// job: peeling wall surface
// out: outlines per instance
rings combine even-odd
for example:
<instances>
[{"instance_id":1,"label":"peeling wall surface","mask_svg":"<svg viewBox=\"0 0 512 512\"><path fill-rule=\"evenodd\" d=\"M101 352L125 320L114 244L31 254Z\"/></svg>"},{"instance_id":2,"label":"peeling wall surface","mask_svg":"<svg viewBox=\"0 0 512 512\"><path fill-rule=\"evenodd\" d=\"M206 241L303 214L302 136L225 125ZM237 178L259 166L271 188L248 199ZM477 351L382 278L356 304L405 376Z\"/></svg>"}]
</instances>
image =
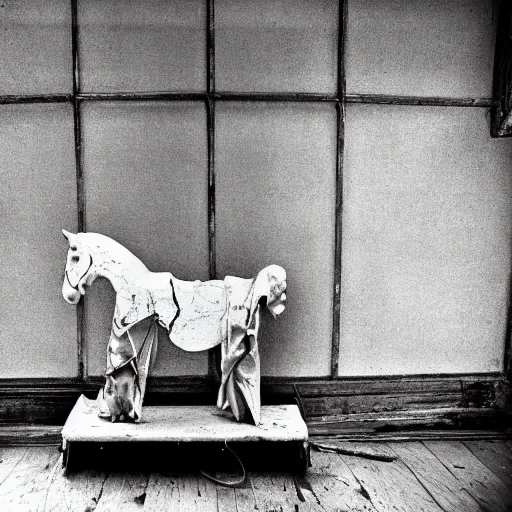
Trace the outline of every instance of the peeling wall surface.
<instances>
[{"instance_id":1,"label":"peeling wall surface","mask_svg":"<svg viewBox=\"0 0 512 512\"><path fill-rule=\"evenodd\" d=\"M252 276L269 263L282 265L288 272L288 309L276 322L265 321L259 333L263 376L286 377L335 377L499 372L503 368L512 247L512 140L490 138L490 114L497 3L492 0L346 0L291 0L258 2L226 0L77 1L64 0L1 2L0 25L0 378L77 377L83 362L85 376L102 376L115 296L108 282L99 280L87 291L82 310L66 304L60 294L67 248L60 229L100 232L119 241L154 271L168 271L183 280ZM207 354L189 354L173 346L161 335L155 376L205 376L210 370ZM436 97L437 106L418 105ZM460 107L462 100L484 106ZM31 95L53 95L36 100Z\"/></svg>"},{"instance_id":2,"label":"peeling wall surface","mask_svg":"<svg viewBox=\"0 0 512 512\"><path fill-rule=\"evenodd\" d=\"M203 105L187 103L131 103L127 105L101 103L84 105L84 172L86 176L87 224L89 231L102 233L113 238L139 257L151 271L159 272L170 271L178 278L188 280L208 280L207 196L207 162L205 110ZM90 375L102 375L105 370L105 342L109 337L116 294L106 282L91 287L86 296L85 332L87 340L87 370ZM177 375L207 374L207 353L187 353L170 344L167 333L160 332L158 363L154 370L154 374Z\"/></svg>"},{"instance_id":3,"label":"peeling wall surface","mask_svg":"<svg viewBox=\"0 0 512 512\"><path fill-rule=\"evenodd\" d=\"M421 0L349 0L347 27L346 67L347 93L366 93L398 95L489 98L492 94L493 61L497 16L495 2L488 0L425 1Z\"/></svg>"},{"instance_id":4,"label":"peeling wall surface","mask_svg":"<svg viewBox=\"0 0 512 512\"><path fill-rule=\"evenodd\" d=\"M511 254L512 186L512 146L509 141L489 138L485 109L396 106L348 105L347 112L345 158L340 375L379 375L409 373L457 373L500 371L502 367Z\"/></svg>"},{"instance_id":5,"label":"peeling wall surface","mask_svg":"<svg viewBox=\"0 0 512 512\"><path fill-rule=\"evenodd\" d=\"M76 229L76 192L73 141L73 115L69 105L12 105L0 107L0 218L0 274L0 377L57 377L75 375L77 368L77 353L76 310L63 303L61 293L63 269L62 225L69 225L71 229Z\"/></svg>"},{"instance_id":6,"label":"peeling wall surface","mask_svg":"<svg viewBox=\"0 0 512 512\"><path fill-rule=\"evenodd\" d=\"M217 114L217 188L218 262L219 274L249 277L268 264L278 264L287 269L287 310L276 322L265 322L260 335L260 349L263 375L325 375L329 373L330 340L332 324L332 291L334 252L334 211L336 144L335 136L336 116L333 104L278 104L269 105L221 104Z\"/></svg>"}]
</instances>

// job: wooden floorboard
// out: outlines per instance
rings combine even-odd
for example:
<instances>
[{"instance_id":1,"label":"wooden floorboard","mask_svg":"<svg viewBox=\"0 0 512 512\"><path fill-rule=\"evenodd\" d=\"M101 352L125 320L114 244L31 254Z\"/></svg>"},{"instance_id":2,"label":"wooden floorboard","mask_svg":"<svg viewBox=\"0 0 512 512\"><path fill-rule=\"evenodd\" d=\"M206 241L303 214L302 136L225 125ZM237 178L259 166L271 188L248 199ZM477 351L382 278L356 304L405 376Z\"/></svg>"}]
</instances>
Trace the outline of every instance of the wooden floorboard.
<instances>
[{"instance_id":1,"label":"wooden floorboard","mask_svg":"<svg viewBox=\"0 0 512 512\"><path fill-rule=\"evenodd\" d=\"M504 442L499 439L494 441L470 441L464 442L464 445L490 470L507 485L512 485L512 453L507 448Z\"/></svg>"},{"instance_id":2,"label":"wooden floorboard","mask_svg":"<svg viewBox=\"0 0 512 512\"><path fill-rule=\"evenodd\" d=\"M0 487L0 502L2 511L33 511L44 510L49 487L59 467L59 454L55 447L36 447L26 450L23 456L4 480Z\"/></svg>"},{"instance_id":3,"label":"wooden floorboard","mask_svg":"<svg viewBox=\"0 0 512 512\"><path fill-rule=\"evenodd\" d=\"M216 485L197 474L166 474L158 473L156 474L151 474L146 491L143 510L153 512L159 512L164 510L183 511L192 510L200 512L216 512L218 498Z\"/></svg>"},{"instance_id":4,"label":"wooden floorboard","mask_svg":"<svg viewBox=\"0 0 512 512\"><path fill-rule=\"evenodd\" d=\"M362 451L369 455L384 454L396 457L391 463L357 456L312 452L312 464L305 476L295 476L289 473L250 473L244 486L234 489L216 485L198 474L150 472L108 472L98 469L66 474L62 466L62 458L56 447L0 448L0 512L121 512L128 511L159 512L169 510L181 512L321 512L340 511L379 512L394 511L417 512L504 512L512 510L512 444L502 441L445 442L441 441L389 443L342 443L330 440L345 449Z\"/></svg>"},{"instance_id":5,"label":"wooden floorboard","mask_svg":"<svg viewBox=\"0 0 512 512\"><path fill-rule=\"evenodd\" d=\"M420 442L413 442L411 443L395 443L390 446L393 451L414 475L444 512L481 512L481 508L467 491L462 483L450 473L434 454Z\"/></svg>"},{"instance_id":6,"label":"wooden floorboard","mask_svg":"<svg viewBox=\"0 0 512 512\"><path fill-rule=\"evenodd\" d=\"M365 492L361 484L356 478L349 466L335 453L322 453L314 452L312 456L313 465L308 471L304 477L296 479L300 493L310 502L316 502L325 510L339 510L376 512L377 510L372 503L370 498Z\"/></svg>"},{"instance_id":7,"label":"wooden floorboard","mask_svg":"<svg viewBox=\"0 0 512 512\"><path fill-rule=\"evenodd\" d=\"M108 475L104 482L101 498L98 501L94 512L123 511L127 512L140 510L140 506L145 499L146 491L150 476L149 474L137 473L126 473L116 472Z\"/></svg>"},{"instance_id":8,"label":"wooden floorboard","mask_svg":"<svg viewBox=\"0 0 512 512\"><path fill-rule=\"evenodd\" d=\"M289 474L285 473L266 473L260 474L254 473L250 475L250 482L253 490L255 502L255 509L267 511L276 510L293 510L296 503L298 503L298 499L293 480Z\"/></svg>"},{"instance_id":9,"label":"wooden floorboard","mask_svg":"<svg viewBox=\"0 0 512 512\"><path fill-rule=\"evenodd\" d=\"M59 461L55 475L49 485L48 492L44 504L45 505L39 508L43 511L60 512L82 512L86 511L90 512L94 510L102 496L104 484L109 475L105 472L93 470L85 470L77 473L64 476L64 471Z\"/></svg>"},{"instance_id":10,"label":"wooden floorboard","mask_svg":"<svg viewBox=\"0 0 512 512\"><path fill-rule=\"evenodd\" d=\"M395 511L408 512L413 511L444 512L403 462L399 459L392 462L386 462L378 460L372 460L346 455L340 455L341 460L346 463L361 486L363 494L379 512ZM347 443L343 447L363 451L368 448L363 444ZM390 456L395 455L388 445L379 444L379 451Z\"/></svg>"},{"instance_id":11,"label":"wooden floorboard","mask_svg":"<svg viewBox=\"0 0 512 512\"><path fill-rule=\"evenodd\" d=\"M504 483L488 468L461 442L432 441L423 443L463 485L468 492L480 505L485 512L509 512L512 508L512 490L510 486Z\"/></svg>"},{"instance_id":12,"label":"wooden floorboard","mask_svg":"<svg viewBox=\"0 0 512 512\"><path fill-rule=\"evenodd\" d=\"M0 458L1 462L0 467L0 487L7 477L8 477L23 458L27 452L28 448L24 447L14 448L10 448L2 447L0 450Z\"/></svg>"},{"instance_id":13,"label":"wooden floorboard","mask_svg":"<svg viewBox=\"0 0 512 512\"><path fill-rule=\"evenodd\" d=\"M217 490L217 508L218 512L232 512L236 511L236 502L235 489L219 487Z\"/></svg>"}]
</instances>

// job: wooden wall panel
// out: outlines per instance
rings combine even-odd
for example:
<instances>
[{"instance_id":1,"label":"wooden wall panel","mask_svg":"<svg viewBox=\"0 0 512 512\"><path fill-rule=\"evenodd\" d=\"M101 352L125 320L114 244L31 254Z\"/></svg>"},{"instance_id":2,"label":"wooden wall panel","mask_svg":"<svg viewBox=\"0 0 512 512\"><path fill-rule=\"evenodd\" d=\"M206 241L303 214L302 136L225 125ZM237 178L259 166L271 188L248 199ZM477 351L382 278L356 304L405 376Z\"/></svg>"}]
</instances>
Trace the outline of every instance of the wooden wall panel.
<instances>
[{"instance_id":1,"label":"wooden wall panel","mask_svg":"<svg viewBox=\"0 0 512 512\"><path fill-rule=\"evenodd\" d=\"M31 94L72 93L71 17L70 0L19 0L15 2L3 1L0 8L0 25L1 29L0 46L0 94Z\"/></svg>"},{"instance_id":2,"label":"wooden wall panel","mask_svg":"<svg viewBox=\"0 0 512 512\"><path fill-rule=\"evenodd\" d=\"M284 266L288 274L287 308L282 317L276 320L267 318L261 334L262 375L295 376L316 376L329 374L330 367L334 249L335 164L336 158L336 111L332 104L260 104L220 103L216 110L216 149L217 267L219 279L229 274L252 278L262 267L274 263Z\"/></svg>"},{"instance_id":3,"label":"wooden wall panel","mask_svg":"<svg viewBox=\"0 0 512 512\"><path fill-rule=\"evenodd\" d=\"M338 2L334 0L286 0L277 3L271 0L254 2L249 0L215 0L216 85L218 90L245 92L303 92L336 93L336 69L338 14Z\"/></svg>"},{"instance_id":4,"label":"wooden wall panel","mask_svg":"<svg viewBox=\"0 0 512 512\"><path fill-rule=\"evenodd\" d=\"M81 54L82 90L91 92L110 91L162 91L177 90L196 91L205 89L206 50L205 0L146 0L142 2L131 0L108 2L100 0L88 0L79 3L80 45Z\"/></svg>"},{"instance_id":5,"label":"wooden wall panel","mask_svg":"<svg viewBox=\"0 0 512 512\"><path fill-rule=\"evenodd\" d=\"M348 105L345 133L341 340L339 366L341 376L487 372L502 371L511 257L512 199L511 141L491 139L488 135L488 116L485 108L453 108L370 105Z\"/></svg>"},{"instance_id":6,"label":"wooden wall panel","mask_svg":"<svg viewBox=\"0 0 512 512\"><path fill-rule=\"evenodd\" d=\"M106 103L88 103L84 106L83 119L84 142L83 147L87 230L102 233L115 239L132 251L153 271L169 271L183 280L208 279L207 183L206 119L204 105L197 103ZM106 344L108 340L115 296L109 284L97 282L88 292L86 304L86 331L88 371L91 376L104 373ZM207 354L187 353L173 346L162 330L160 340L155 375L207 374Z\"/></svg>"},{"instance_id":7,"label":"wooden wall panel","mask_svg":"<svg viewBox=\"0 0 512 512\"><path fill-rule=\"evenodd\" d=\"M348 0L348 17L345 61L347 92L422 96L469 97L492 97L493 60L497 13L493 7L496 2L492 0L447 0L426 2L421 0Z\"/></svg>"},{"instance_id":8,"label":"wooden wall panel","mask_svg":"<svg viewBox=\"0 0 512 512\"><path fill-rule=\"evenodd\" d=\"M5 105L0 107L0 228L1 257L0 262L0 319L0 375L5 378L27 377L72 377L77 375L77 324L76 309L66 304L61 294L67 246L61 232L61 228L76 229L77 210L73 134L73 114L70 105Z\"/></svg>"}]
</instances>

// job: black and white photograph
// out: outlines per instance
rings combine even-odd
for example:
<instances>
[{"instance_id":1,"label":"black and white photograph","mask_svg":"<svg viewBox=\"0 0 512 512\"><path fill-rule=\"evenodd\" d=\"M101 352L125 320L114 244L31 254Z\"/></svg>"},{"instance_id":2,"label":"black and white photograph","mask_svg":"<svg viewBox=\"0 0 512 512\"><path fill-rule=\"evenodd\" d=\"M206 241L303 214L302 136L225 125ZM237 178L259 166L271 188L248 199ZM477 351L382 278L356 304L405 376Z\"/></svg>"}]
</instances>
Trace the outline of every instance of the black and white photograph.
<instances>
[{"instance_id":1,"label":"black and white photograph","mask_svg":"<svg viewBox=\"0 0 512 512\"><path fill-rule=\"evenodd\" d=\"M512 512L512 0L0 0L0 512Z\"/></svg>"}]
</instances>

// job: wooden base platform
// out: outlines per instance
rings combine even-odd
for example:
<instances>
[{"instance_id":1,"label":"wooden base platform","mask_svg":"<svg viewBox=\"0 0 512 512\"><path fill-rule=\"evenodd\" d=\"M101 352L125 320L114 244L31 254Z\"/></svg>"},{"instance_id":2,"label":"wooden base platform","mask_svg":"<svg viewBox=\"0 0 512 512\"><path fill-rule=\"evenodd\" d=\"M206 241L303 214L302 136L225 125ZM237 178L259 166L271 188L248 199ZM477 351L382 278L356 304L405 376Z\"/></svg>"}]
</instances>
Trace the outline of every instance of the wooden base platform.
<instances>
[{"instance_id":1,"label":"wooden base platform","mask_svg":"<svg viewBox=\"0 0 512 512\"><path fill-rule=\"evenodd\" d=\"M239 455L245 465L254 470L289 469L301 475L308 467L309 455L307 427L296 405L263 406L261 412L262 423L258 426L238 423L229 412L219 411L215 406L187 406L143 407L143 420L139 423L112 423L98 417L96 402L80 396L62 430L63 465L69 469L96 466L138 467L192 470L196 467L207 468L215 471L235 465L225 452L226 444Z\"/></svg>"}]
</instances>

